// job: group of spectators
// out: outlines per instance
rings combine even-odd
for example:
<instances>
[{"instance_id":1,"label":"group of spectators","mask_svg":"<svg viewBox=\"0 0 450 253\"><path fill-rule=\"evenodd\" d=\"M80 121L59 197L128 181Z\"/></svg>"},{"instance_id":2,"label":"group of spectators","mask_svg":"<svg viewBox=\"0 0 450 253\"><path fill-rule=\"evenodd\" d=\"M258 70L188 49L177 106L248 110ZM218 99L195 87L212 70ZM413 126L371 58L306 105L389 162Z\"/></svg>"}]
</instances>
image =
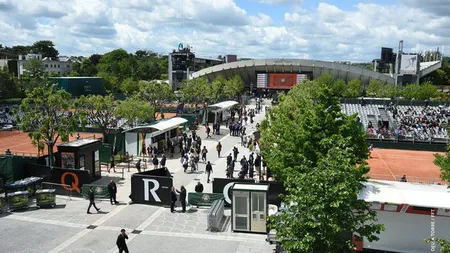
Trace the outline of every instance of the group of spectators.
<instances>
[{"instance_id":1,"label":"group of spectators","mask_svg":"<svg viewBox=\"0 0 450 253\"><path fill-rule=\"evenodd\" d=\"M395 134L414 138L425 141L431 140L431 138L448 138L446 127L447 129L448 121L450 114L450 107L445 106L431 107L426 104L423 107L413 106L403 109L398 108L392 105L389 106L388 110L392 112L394 119L396 119L398 123L398 127L394 131Z\"/></svg>"},{"instance_id":2,"label":"group of spectators","mask_svg":"<svg viewBox=\"0 0 450 253\"><path fill-rule=\"evenodd\" d=\"M5 124L15 124L15 120L13 112L14 108L13 106L2 106L4 107L0 107L0 123Z\"/></svg>"}]
</instances>

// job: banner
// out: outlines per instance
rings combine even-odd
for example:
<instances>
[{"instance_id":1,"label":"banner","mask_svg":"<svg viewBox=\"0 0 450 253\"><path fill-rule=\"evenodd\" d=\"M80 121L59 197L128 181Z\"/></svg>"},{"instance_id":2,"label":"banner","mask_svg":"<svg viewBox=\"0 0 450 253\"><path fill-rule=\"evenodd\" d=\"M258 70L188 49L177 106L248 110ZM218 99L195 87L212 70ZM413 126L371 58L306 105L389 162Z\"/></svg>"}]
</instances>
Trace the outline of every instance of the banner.
<instances>
[{"instance_id":1,"label":"banner","mask_svg":"<svg viewBox=\"0 0 450 253\"><path fill-rule=\"evenodd\" d=\"M170 205L170 191L173 185L173 181L170 175L170 172L166 169L161 169L151 170L140 173L136 173L132 175L131 180L131 193L130 197L133 202L136 203L154 205Z\"/></svg>"},{"instance_id":2,"label":"banner","mask_svg":"<svg viewBox=\"0 0 450 253\"><path fill-rule=\"evenodd\" d=\"M189 192L188 195L188 202L190 205L197 206L211 206L211 205L215 200L219 200L224 198L224 195L221 193L205 193Z\"/></svg>"},{"instance_id":3,"label":"banner","mask_svg":"<svg viewBox=\"0 0 450 253\"><path fill-rule=\"evenodd\" d=\"M213 193L222 193L224 196L226 206L230 206L232 201L232 188L235 183L244 184L255 184L254 180L242 180L238 179L218 178L214 178L213 183ZM259 184L264 184L269 185L269 190L267 198L268 198L268 204L272 204L280 206L281 202L280 194L285 194L286 192L284 187L281 182L269 181L260 181Z\"/></svg>"},{"instance_id":4,"label":"banner","mask_svg":"<svg viewBox=\"0 0 450 253\"><path fill-rule=\"evenodd\" d=\"M81 193L82 197L87 199L88 197L89 189L92 185L94 188L94 194L95 198L109 198L109 194L107 185L99 185L85 184L82 186Z\"/></svg>"},{"instance_id":5,"label":"banner","mask_svg":"<svg viewBox=\"0 0 450 253\"><path fill-rule=\"evenodd\" d=\"M226 206L230 206L232 201L232 188L234 185L234 183L250 184L254 184L254 180L231 179L225 178L214 178L213 181L213 193L222 193L224 197Z\"/></svg>"}]
</instances>

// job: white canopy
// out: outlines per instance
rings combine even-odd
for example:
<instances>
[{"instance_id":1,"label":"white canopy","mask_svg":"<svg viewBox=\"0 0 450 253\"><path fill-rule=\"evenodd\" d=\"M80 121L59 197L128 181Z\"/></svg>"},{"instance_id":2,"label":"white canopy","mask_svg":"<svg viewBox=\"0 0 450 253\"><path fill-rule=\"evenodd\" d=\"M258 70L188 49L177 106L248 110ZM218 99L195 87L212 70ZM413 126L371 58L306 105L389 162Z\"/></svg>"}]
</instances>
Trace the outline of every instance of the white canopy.
<instances>
[{"instance_id":1,"label":"white canopy","mask_svg":"<svg viewBox=\"0 0 450 253\"><path fill-rule=\"evenodd\" d=\"M176 117L168 119L160 120L153 124L144 126L140 126L126 130L126 131L123 132L128 132L143 129L154 129L157 131L153 133L152 134L156 135L160 133L168 131L178 127L178 126L187 122L189 121L181 117Z\"/></svg>"},{"instance_id":2,"label":"white canopy","mask_svg":"<svg viewBox=\"0 0 450 253\"><path fill-rule=\"evenodd\" d=\"M218 111L222 111L228 109L237 104L239 103L235 101L225 101L223 102L218 103L208 106L208 107L214 110Z\"/></svg>"},{"instance_id":3,"label":"white canopy","mask_svg":"<svg viewBox=\"0 0 450 253\"><path fill-rule=\"evenodd\" d=\"M419 207L439 208L450 209L450 191L447 186L439 185L427 185L416 183L397 182L393 181L371 180L365 184L366 187L359 193L359 199L362 199L369 203L373 203L406 204Z\"/></svg>"}]
</instances>

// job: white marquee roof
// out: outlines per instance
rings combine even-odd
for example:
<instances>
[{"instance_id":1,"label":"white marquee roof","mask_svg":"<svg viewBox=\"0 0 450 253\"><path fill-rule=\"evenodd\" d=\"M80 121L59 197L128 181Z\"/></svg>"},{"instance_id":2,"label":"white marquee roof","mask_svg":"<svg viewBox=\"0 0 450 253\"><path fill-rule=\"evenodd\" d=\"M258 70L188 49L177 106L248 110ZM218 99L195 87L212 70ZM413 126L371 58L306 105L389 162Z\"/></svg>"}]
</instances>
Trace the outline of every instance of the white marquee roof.
<instances>
[{"instance_id":1,"label":"white marquee roof","mask_svg":"<svg viewBox=\"0 0 450 253\"><path fill-rule=\"evenodd\" d=\"M230 108L235 105L239 103L235 101L225 101L223 102L217 103L209 106L207 107L221 110L224 110Z\"/></svg>"},{"instance_id":2,"label":"white marquee roof","mask_svg":"<svg viewBox=\"0 0 450 253\"><path fill-rule=\"evenodd\" d=\"M167 131L175 128L189 121L184 118L180 117L175 117L168 119L160 120L153 124L144 126L140 126L129 129L123 132L128 132L143 129L155 129L158 133Z\"/></svg>"},{"instance_id":3,"label":"white marquee roof","mask_svg":"<svg viewBox=\"0 0 450 253\"><path fill-rule=\"evenodd\" d=\"M416 183L375 180L371 180L364 184L367 186L360 192L359 197L367 202L385 203L394 204L406 204L419 207L439 208L450 209L450 189L443 185L427 185Z\"/></svg>"}]
</instances>

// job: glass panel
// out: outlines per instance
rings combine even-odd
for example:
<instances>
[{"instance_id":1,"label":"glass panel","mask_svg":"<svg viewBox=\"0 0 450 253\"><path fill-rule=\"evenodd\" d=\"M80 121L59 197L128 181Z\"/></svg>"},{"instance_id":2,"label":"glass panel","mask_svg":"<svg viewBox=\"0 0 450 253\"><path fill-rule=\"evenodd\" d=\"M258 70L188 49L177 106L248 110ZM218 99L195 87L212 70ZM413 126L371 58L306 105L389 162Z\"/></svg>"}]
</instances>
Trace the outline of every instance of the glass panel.
<instances>
[{"instance_id":1,"label":"glass panel","mask_svg":"<svg viewBox=\"0 0 450 253\"><path fill-rule=\"evenodd\" d=\"M61 155L61 167L63 168L70 169L74 169L75 167L75 157L74 153L62 152Z\"/></svg>"},{"instance_id":2,"label":"glass panel","mask_svg":"<svg viewBox=\"0 0 450 253\"><path fill-rule=\"evenodd\" d=\"M248 230L247 223L247 217L235 217L235 229L246 230Z\"/></svg>"},{"instance_id":3,"label":"glass panel","mask_svg":"<svg viewBox=\"0 0 450 253\"><path fill-rule=\"evenodd\" d=\"M252 196L252 212L258 211L258 197L257 193L252 193L251 198Z\"/></svg>"},{"instance_id":4,"label":"glass panel","mask_svg":"<svg viewBox=\"0 0 450 253\"><path fill-rule=\"evenodd\" d=\"M259 195L259 210L260 212L264 212L265 210L265 194L261 193Z\"/></svg>"},{"instance_id":5,"label":"glass panel","mask_svg":"<svg viewBox=\"0 0 450 253\"><path fill-rule=\"evenodd\" d=\"M248 199L247 197L237 196L235 198L235 213L238 215L248 215Z\"/></svg>"}]
</instances>

